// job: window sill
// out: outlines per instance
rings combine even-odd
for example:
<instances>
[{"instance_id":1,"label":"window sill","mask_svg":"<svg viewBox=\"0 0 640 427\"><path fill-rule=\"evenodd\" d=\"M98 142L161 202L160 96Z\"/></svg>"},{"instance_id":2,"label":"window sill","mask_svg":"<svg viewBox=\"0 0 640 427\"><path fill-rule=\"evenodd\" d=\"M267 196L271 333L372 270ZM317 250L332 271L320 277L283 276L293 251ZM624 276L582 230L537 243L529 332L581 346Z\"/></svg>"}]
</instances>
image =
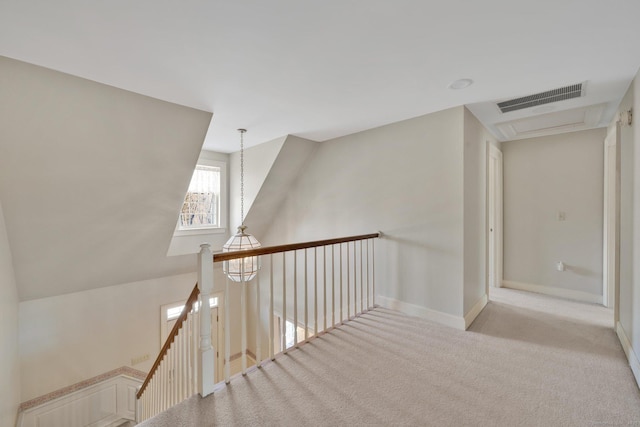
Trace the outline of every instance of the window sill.
<instances>
[{"instance_id":1,"label":"window sill","mask_svg":"<svg viewBox=\"0 0 640 427\"><path fill-rule=\"evenodd\" d=\"M203 235L218 234L222 234L226 233L226 228L199 228L195 229L175 230L174 233L174 237L188 236Z\"/></svg>"}]
</instances>

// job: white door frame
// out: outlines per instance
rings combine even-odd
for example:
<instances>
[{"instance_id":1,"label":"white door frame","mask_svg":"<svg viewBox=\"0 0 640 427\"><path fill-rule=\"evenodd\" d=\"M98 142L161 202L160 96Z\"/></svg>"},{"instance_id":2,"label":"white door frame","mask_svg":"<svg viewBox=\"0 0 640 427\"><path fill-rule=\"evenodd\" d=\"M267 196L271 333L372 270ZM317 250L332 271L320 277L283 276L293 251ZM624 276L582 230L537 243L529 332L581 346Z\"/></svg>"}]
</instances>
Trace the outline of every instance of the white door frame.
<instances>
[{"instance_id":1,"label":"white door frame","mask_svg":"<svg viewBox=\"0 0 640 427\"><path fill-rule=\"evenodd\" d=\"M488 200L487 209L487 251L488 255L487 260L487 293L490 287L502 287L503 275L503 157L502 153L495 145L488 143L488 161L487 196Z\"/></svg>"},{"instance_id":2,"label":"white door frame","mask_svg":"<svg viewBox=\"0 0 640 427\"><path fill-rule=\"evenodd\" d=\"M604 187L603 238L603 305L614 308L614 322L618 322L619 312L619 293L618 289L619 281L619 212L620 170L619 139L619 124L611 129L604 142Z\"/></svg>"}]
</instances>

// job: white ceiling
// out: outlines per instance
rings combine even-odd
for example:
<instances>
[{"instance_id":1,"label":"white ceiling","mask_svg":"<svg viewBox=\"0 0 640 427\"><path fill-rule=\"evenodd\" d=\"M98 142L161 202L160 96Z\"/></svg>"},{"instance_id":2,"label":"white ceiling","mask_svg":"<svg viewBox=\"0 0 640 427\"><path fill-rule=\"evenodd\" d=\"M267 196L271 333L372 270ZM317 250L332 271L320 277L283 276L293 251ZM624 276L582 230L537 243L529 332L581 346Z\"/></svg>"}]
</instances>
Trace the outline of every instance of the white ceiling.
<instances>
[{"instance_id":1,"label":"white ceiling","mask_svg":"<svg viewBox=\"0 0 640 427\"><path fill-rule=\"evenodd\" d=\"M0 0L0 54L168 101L214 112L204 148L226 152L238 150L237 128L246 126L248 146L289 134L320 141L466 103L491 131L496 132L493 123L524 118L536 113L526 111L498 117L492 101L587 81L587 97L558 104L558 110L607 103L600 125L611 119L614 109L640 65L640 24L640 1L564 0L542 0L523 2L508 0L467 1L370 0L309 2L296 0L172 1L167 0L105 1L81 0ZM466 77L476 81L471 87L457 92L446 88L450 82Z\"/></svg>"}]
</instances>

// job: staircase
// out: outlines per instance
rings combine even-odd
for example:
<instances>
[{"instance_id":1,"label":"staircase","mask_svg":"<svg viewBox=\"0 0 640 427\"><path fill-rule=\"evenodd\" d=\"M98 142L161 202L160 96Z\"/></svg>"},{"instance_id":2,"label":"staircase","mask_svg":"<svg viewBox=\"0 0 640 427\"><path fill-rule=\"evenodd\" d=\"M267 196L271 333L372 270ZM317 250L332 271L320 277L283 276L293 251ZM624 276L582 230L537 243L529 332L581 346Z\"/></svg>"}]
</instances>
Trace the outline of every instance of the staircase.
<instances>
[{"instance_id":1,"label":"staircase","mask_svg":"<svg viewBox=\"0 0 640 427\"><path fill-rule=\"evenodd\" d=\"M196 393L204 397L230 383L232 364L238 364L238 360L230 356L239 348L240 375L245 375L249 369L261 368L264 360L275 360L276 355L287 351L352 319L375 306L375 239L381 237L381 233L371 234L213 254L208 244L200 245L198 281L146 379L137 393L136 421L140 422L164 411ZM248 281L233 282L227 278L224 284L214 283L213 267L216 262L224 262L226 271L230 262L241 260L243 266L250 257L261 266L256 277ZM224 289L224 342L219 349L212 347L210 306L202 301L209 301L214 290ZM224 368L224 381L216 381L215 355L220 355Z\"/></svg>"}]
</instances>

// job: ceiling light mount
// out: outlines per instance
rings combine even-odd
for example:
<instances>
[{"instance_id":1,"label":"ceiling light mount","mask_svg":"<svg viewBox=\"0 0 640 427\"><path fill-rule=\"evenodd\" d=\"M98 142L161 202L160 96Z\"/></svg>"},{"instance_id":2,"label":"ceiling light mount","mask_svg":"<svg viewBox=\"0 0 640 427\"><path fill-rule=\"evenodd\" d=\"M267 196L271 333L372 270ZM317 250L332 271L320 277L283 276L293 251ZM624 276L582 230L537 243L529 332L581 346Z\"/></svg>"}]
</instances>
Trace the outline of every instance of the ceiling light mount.
<instances>
[{"instance_id":1,"label":"ceiling light mount","mask_svg":"<svg viewBox=\"0 0 640 427\"><path fill-rule=\"evenodd\" d=\"M474 83L472 79L466 78L462 79L459 79L453 82L448 85L448 88L454 90L458 90L463 89L468 87Z\"/></svg>"}]
</instances>

